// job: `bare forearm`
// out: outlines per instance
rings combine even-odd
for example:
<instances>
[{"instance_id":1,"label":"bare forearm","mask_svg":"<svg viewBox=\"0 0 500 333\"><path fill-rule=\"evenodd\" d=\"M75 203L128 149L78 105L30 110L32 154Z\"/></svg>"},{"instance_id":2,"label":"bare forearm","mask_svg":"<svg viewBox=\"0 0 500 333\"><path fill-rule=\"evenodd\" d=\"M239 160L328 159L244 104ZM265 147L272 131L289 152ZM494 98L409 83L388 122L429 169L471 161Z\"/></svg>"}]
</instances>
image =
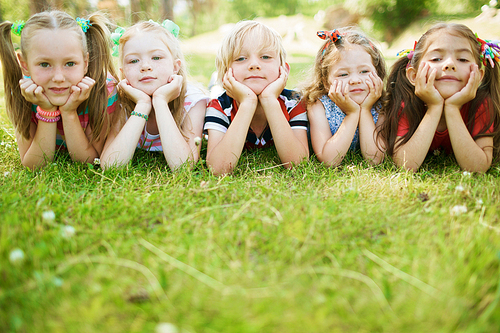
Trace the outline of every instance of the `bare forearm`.
<instances>
[{"instance_id":1,"label":"bare forearm","mask_svg":"<svg viewBox=\"0 0 500 333\"><path fill-rule=\"evenodd\" d=\"M28 168L33 169L41 168L54 159L56 144L56 123L47 123L39 121L36 131L33 138L26 151L22 152L21 144L20 147L21 163ZM18 136L18 140L25 140L23 139Z\"/></svg>"},{"instance_id":2,"label":"bare forearm","mask_svg":"<svg viewBox=\"0 0 500 333\"><path fill-rule=\"evenodd\" d=\"M397 165L409 170L417 171L427 155L441 117L442 107L436 107L432 110L429 108L423 118L417 129L409 141L403 145L398 147L393 156L394 161Z\"/></svg>"},{"instance_id":3,"label":"bare forearm","mask_svg":"<svg viewBox=\"0 0 500 333\"><path fill-rule=\"evenodd\" d=\"M77 113L76 112L66 112L63 117L63 128L65 135L66 146L71 157L74 161L78 161L83 163L90 162L99 157L98 153L90 143L80 123Z\"/></svg>"},{"instance_id":4,"label":"bare forearm","mask_svg":"<svg viewBox=\"0 0 500 333\"><path fill-rule=\"evenodd\" d=\"M340 164L348 151L354 137L358 125L359 113L353 113L346 116L341 124L335 134L328 139L323 146L320 152L317 153L318 160L329 166L334 167Z\"/></svg>"},{"instance_id":5,"label":"bare forearm","mask_svg":"<svg viewBox=\"0 0 500 333\"><path fill-rule=\"evenodd\" d=\"M486 172L491 165L492 161L493 139L490 137L484 137L479 139L485 146L481 148L478 144L472 137L468 131L466 126L460 114L460 110L458 108L452 109L445 107L445 115L448 126L448 130L452 147L454 152L455 158L462 169L473 172Z\"/></svg>"},{"instance_id":6,"label":"bare forearm","mask_svg":"<svg viewBox=\"0 0 500 333\"><path fill-rule=\"evenodd\" d=\"M107 142L100 158L102 167L106 168L114 166L117 167L127 164L132 158L135 152L141 134L144 129L146 123L146 119L135 115L131 115L115 137L110 141ZM149 115L151 108L150 104L144 103L146 104L137 104L134 110L139 113Z\"/></svg>"},{"instance_id":7,"label":"bare forearm","mask_svg":"<svg viewBox=\"0 0 500 333\"><path fill-rule=\"evenodd\" d=\"M376 126L374 122L373 117L370 110L365 110L361 110L359 125L359 134L360 146L361 152L364 158L373 164L376 165L382 162L384 157L384 153L379 146L376 141L376 131L375 133Z\"/></svg>"}]
</instances>

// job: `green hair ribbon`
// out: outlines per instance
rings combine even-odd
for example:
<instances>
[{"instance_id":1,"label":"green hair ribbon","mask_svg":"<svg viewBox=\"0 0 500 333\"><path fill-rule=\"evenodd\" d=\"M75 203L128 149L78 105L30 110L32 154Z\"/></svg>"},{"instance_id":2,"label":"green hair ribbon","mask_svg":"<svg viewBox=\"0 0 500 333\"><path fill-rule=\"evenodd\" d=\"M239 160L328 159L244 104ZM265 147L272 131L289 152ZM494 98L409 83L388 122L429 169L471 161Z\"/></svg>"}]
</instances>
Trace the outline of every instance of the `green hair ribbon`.
<instances>
[{"instance_id":1,"label":"green hair ribbon","mask_svg":"<svg viewBox=\"0 0 500 333\"><path fill-rule=\"evenodd\" d=\"M163 21L161 25L168 31L177 38L178 38L180 30L179 26L172 21L167 19L168 20Z\"/></svg>"},{"instance_id":2,"label":"green hair ribbon","mask_svg":"<svg viewBox=\"0 0 500 333\"><path fill-rule=\"evenodd\" d=\"M13 33L18 36L21 36L22 31L25 25L25 22L21 20L19 20L12 24L11 29L12 33Z\"/></svg>"},{"instance_id":3,"label":"green hair ribbon","mask_svg":"<svg viewBox=\"0 0 500 333\"><path fill-rule=\"evenodd\" d=\"M117 27L113 33L111 35L111 39L114 45L112 51L113 51L112 54L114 57L118 57L119 55L119 41L125 31L125 29L121 27Z\"/></svg>"}]
</instances>

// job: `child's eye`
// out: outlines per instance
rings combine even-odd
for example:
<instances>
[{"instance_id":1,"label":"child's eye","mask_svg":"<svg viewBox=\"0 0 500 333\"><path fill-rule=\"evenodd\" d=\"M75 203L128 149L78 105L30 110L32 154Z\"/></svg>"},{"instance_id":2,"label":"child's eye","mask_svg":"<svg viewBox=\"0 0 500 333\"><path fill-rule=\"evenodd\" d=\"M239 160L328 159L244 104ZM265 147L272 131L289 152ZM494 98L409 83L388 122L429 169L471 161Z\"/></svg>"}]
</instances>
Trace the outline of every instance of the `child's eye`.
<instances>
[{"instance_id":1,"label":"child's eye","mask_svg":"<svg viewBox=\"0 0 500 333\"><path fill-rule=\"evenodd\" d=\"M342 74L338 74L338 77L345 77L349 75L345 73L340 73Z\"/></svg>"},{"instance_id":2,"label":"child's eye","mask_svg":"<svg viewBox=\"0 0 500 333\"><path fill-rule=\"evenodd\" d=\"M67 68L68 67L72 67L76 65L76 63L74 62L70 62L66 63Z\"/></svg>"},{"instance_id":3,"label":"child's eye","mask_svg":"<svg viewBox=\"0 0 500 333\"><path fill-rule=\"evenodd\" d=\"M235 59L236 62L240 62L245 60L245 57L242 56Z\"/></svg>"},{"instance_id":4,"label":"child's eye","mask_svg":"<svg viewBox=\"0 0 500 333\"><path fill-rule=\"evenodd\" d=\"M436 58L431 58L431 60L429 61L436 62L437 62L441 60L441 58L435 57Z\"/></svg>"},{"instance_id":5,"label":"child's eye","mask_svg":"<svg viewBox=\"0 0 500 333\"><path fill-rule=\"evenodd\" d=\"M261 59L263 59L267 60L273 58L271 56L265 55L261 57L263 58Z\"/></svg>"},{"instance_id":6,"label":"child's eye","mask_svg":"<svg viewBox=\"0 0 500 333\"><path fill-rule=\"evenodd\" d=\"M457 59L461 62L469 62L469 60L465 58L464 58Z\"/></svg>"},{"instance_id":7,"label":"child's eye","mask_svg":"<svg viewBox=\"0 0 500 333\"><path fill-rule=\"evenodd\" d=\"M158 56L154 56L153 55L152 60L159 60L162 58Z\"/></svg>"},{"instance_id":8,"label":"child's eye","mask_svg":"<svg viewBox=\"0 0 500 333\"><path fill-rule=\"evenodd\" d=\"M45 62L38 64L43 68L48 68L50 66L49 63Z\"/></svg>"},{"instance_id":9,"label":"child's eye","mask_svg":"<svg viewBox=\"0 0 500 333\"><path fill-rule=\"evenodd\" d=\"M363 70L359 73L363 74L367 74L371 72L367 70Z\"/></svg>"},{"instance_id":10,"label":"child's eye","mask_svg":"<svg viewBox=\"0 0 500 333\"><path fill-rule=\"evenodd\" d=\"M133 59L128 62L132 64L138 63L138 59Z\"/></svg>"}]
</instances>

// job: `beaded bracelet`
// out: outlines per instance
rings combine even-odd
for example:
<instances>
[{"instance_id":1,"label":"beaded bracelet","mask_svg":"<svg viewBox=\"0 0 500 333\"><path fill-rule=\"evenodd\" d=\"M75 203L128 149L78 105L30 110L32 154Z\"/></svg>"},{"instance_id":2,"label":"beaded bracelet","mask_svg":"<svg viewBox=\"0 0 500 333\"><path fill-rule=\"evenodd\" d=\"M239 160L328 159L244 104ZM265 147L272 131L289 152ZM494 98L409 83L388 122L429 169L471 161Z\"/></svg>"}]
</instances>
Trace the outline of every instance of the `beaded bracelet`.
<instances>
[{"instance_id":1,"label":"beaded bracelet","mask_svg":"<svg viewBox=\"0 0 500 333\"><path fill-rule=\"evenodd\" d=\"M60 115L61 114L60 110L53 111L53 112L46 111L41 109L40 106L37 106L36 111L37 109L37 113L44 117L56 117Z\"/></svg>"},{"instance_id":2,"label":"beaded bracelet","mask_svg":"<svg viewBox=\"0 0 500 333\"><path fill-rule=\"evenodd\" d=\"M133 111L132 110L131 115L134 115L142 118L146 120L147 122L148 118L148 115L143 114L135 111Z\"/></svg>"},{"instance_id":3,"label":"beaded bracelet","mask_svg":"<svg viewBox=\"0 0 500 333\"><path fill-rule=\"evenodd\" d=\"M44 117L39 113L35 113L37 114L35 115L38 120L49 123L53 123L58 121L62 118L59 116L58 116L54 118L49 119Z\"/></svg>"}]
</instances>

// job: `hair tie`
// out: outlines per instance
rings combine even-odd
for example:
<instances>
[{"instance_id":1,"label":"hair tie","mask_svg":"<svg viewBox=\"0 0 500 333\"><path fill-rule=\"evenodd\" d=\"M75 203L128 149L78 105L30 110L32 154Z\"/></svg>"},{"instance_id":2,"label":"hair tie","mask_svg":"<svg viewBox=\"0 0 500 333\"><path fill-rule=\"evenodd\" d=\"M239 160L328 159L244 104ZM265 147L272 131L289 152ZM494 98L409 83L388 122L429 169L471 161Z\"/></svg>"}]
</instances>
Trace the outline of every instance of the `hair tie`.
<instances>
[{"instance_id":1,"label":"hair tie","mask_svg":"<svg viewBox=\"0 0 500 333\"><path fill-rule=\"evenodd\" d=\"M484 66L487 66L488 62L493 69L496 62L500 62L500 47L498 41L483 40L476 35L476 39L480 45L480 53L481 53L480 57Z\"/></svg>"},{"instance_id":2,"label":"hair tie","mask_svg":"<svg viewBox=\"0 0 500 333\"><path fill-rule=\"evenodd\" d=\"M77 17L76 20L76 21L80 26L82 29L85 34L91 25L92 27L92 25L88 19L85 19Z\"/></svg>"},{"instance_id":3,"label":"hair tie","mask_svg":"<svg viewBox=\"0 0 500 333\"><path fill-rule=\"evenodd\" d=\"M114 45L112 51L112 56L117 57L119 56L119 41L125 31L125 29L121 27L117 27L113 33L111 33L111 39Z\"/></svg>"},{"instance_id":4,"label":"hair tie","mask_svg":"<svg viewBox=\"0 0 500 333\"><path fill-rule=\"evenodd\" d=\"M167 19L163 21L161 25L168 31L177 38L179 38L178 37L180 30L179 26L172 21Z\"/></svg>"},{"instance_id":5,"label":"hair tie","mask_svg":"<svg viewBox=\"0 0 500 333\"><path fill-rule=\"evenodd\" d=\"M417 41L415 41L413 49L404 49L399 52L398 52L396 56L400 58L405 57L406 57L410 60L409 61L406 66L406 68L408 68L414 55L414 53L417 43Z\"/></svg>"},{"instance_id":6,"label":"hair tie","mask_svg":"<svg viewBox=\"0 0 500 333\"><path fill-rule=\"evenodd\" d=\"M11 32L18 36L21 36L22 31L25 25L25 23L23 20L19 20L12 24L11 28Z\"/></svg>"},{"instance_id":7,"label":"hair tie","mask_svg":"<svg viewBox=\"0 0 500 333\"><path fill-rule=\"evenodd\" d=\"M334 43L338 41L342 38L338 31L335 29L331 31L319 31L317 32L317 36L322 39L327 41L325 45L323 47L321 51L322 51L322 57L323 57L327 49L331 43Z\"/></svg>"}]
</instances>

